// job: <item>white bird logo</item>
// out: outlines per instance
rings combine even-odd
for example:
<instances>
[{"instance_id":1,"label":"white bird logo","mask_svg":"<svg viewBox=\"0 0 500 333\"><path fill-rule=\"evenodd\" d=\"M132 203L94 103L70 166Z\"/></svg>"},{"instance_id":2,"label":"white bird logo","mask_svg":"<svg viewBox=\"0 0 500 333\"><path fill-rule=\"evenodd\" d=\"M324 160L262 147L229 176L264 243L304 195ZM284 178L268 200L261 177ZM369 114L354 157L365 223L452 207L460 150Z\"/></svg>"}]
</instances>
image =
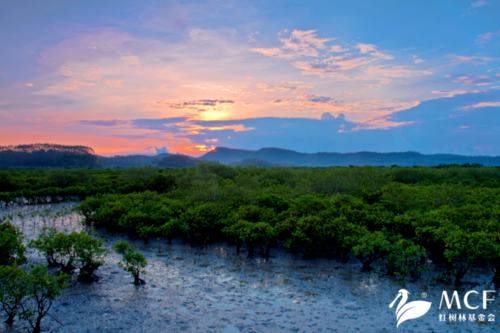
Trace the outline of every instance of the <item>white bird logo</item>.
<instances>
[{"instance_id":1,"label":"white bird logo","mask_svg":"<svg viewBox=\"0 0 500 333\"><path fill-rule=\"evenodd\" d=\"M405 304L407 301L409 292L404 289L400 289L396 297L389 307L392 308L400 296L402 298L398 305L396 311L397 321L397 327L405 321L423 316L428 312L431 306L432 302L420 301L415 301Z\"/></svg>"}]
</instances>

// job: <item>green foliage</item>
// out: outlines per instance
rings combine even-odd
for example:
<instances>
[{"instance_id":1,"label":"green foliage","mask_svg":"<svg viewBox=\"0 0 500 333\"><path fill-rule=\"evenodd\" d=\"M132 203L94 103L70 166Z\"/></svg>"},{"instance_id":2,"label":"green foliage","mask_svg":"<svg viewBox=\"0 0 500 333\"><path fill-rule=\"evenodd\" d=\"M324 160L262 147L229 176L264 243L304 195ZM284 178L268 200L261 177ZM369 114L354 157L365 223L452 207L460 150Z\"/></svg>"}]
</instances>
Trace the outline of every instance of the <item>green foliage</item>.
<instances>
[{"instance_id":1,"label":"green foliage","mask_svg":"<svg viewBox=\"0 0 500 333\"><path fill-rule=\"evenodd\" d=\"M119 241L113 245L113 249L119 254L120 254L124 255L131 247L129 243L125 241Z\"/></svg>"},{"instance_id":2,"label":"green foliage","mask_svg":"<svg viewBox=\"0 0 500 333\"><path fill-rule=\"evenodd\" d=\"M442 165L438 167L357 167L299 168L242 166L232 167L215 162L203 162L193 167L157 169L151 167L120 170L9 170L1 173L0 188L0 206L82 200L77 209L85 218L85 223L114 232L124 232L147 243L151 238L166 237L169 242L180 237L194 246L217 242L228 242L251 253L259 249L262 256L268 256L272 248L280 244L307 257L337 255L346 261L356 255L365 270L380 262L378 267L402 278L418 278L425 268L426 256L447 269L442 276L454 276L458 282L475 266L489 266L496 281L500 280L500 168L483 167L479 165ZM83 266L74 245L82 235L64 236L46 229L35 243L50 265ZM95 253L96 263L101 261L97 245L89 245L88 252ZM414 153L408 153L408 158L416 158Z\"/></svg>"},{"instance_id":3,"label":"green foliage","mask_svg":"<svg viewBox=\"0 0 500 333\"><path fill-rule=\"evenodd\" d=\"M272 209L278 214L288 210L289 206L289 204L286 199L280 196L273 194L271 194L257 199L257 205L261 207L271 208Z\"/></svg>"},{"instance_id":4,"label":"green foliage","mask_svg":"<svg viewBox=\"0 0 500 333\"><path fill-rule=\"evenodd\" d=\"M29 246L39 251L46 259L50 266L60 266L62 271L66 273L71 273L74 269L79 268L80 270L79 278L87 281L92 280L94 271L100 267L105 263L104 257L108 252L103 246L104 240L100 239L96 239L83 231L79 232L73 232L69 234L63 232L59 232L54 228L43 228L36 240L31 240Z\"/></svg>"},{"instance_id":5,"label":"green foliage","mask_svg":"<svg viewBox=\"0 0 500 333\"><path fill-rule=\"evenodd\" d=\"M16 263L18 264L22 264L26 262L25 250L25 246L23 244L23 235L21 231L17 227L13 225L8 221L4 219L0 219L0 265L8 265Z\"/></svg>"},{"instance_id":6,"label":"green foliage","mask_svg":"<svg viewBox=\"0 0 500 333\"><path fill-rule=\"evenodd\" d=\"M41 329L41 321L49 312L56 297L61 295L61 291L67 287L66 281L69 276L61 273L58 277L52 275L47 272L47 267L43 265L37 266L30 265L31 268L22 279L23 288L23 292L26 295L20 303L21 310L18 314L20 319L27 320L33 329L33 333L39 333Z\"/></svg>"},{"instance_id":7,"label":"green foliage","mask_svg":"<svg viewBox=\"0 0 500 333\"><path fill-rule=\"evenodd\" d=\"M38 238L35 240L31 240L29 244L30 247L35 249L43 255L47 261L49 267L60 265L57 259L57 252L56 245L54 241L56 236L58 232L55 228L50 228L44 227L40 232Z\"/></svg>"},{"instance_id":8,"label":"green foliage","mask_svg":"<svg viewBox=\"0 0 500 333\"><path fill-rule=\"evenodd\" d=\"M138 252L137 253L135 248L131 247L129 243L124 241L121 241L114 244L113 249L118 253L123 255L122 260L117 264L121 267L126 271L131 273L134 278L134 284L137 285L143 284L146 282L139 277L141 273L145 276L146 272L143 268L147 266L148 264L144 255Z\"/></svg>"},{"instance_id":9,"label":"green foliage","mask_svg":"<svg viewBox=\"0 0 500 333\"><path fill-rule=\"evenodd\" d=\"M23 269L16 265L12 266L0 266L0 302L2 305L2 309L7 316L6 324L12 324L16 315L20 312L21 302L26 295L27 292L24 280L26 274L24 269Z\"/></svg>"},{"instance_id":10,"label":"green foliage","mask_svg":"<svg viewBox=\"0 0 500 333\"><path fill-rule=\"evenodd\" d=\"M386 237L384 233L380 231L373 232L369 232L363 236L359 238L359 244L353 247L353 251L357 258L362 262L363 266L363 270L369 270L372 263L377 260L383 259L389 252L390 244Z\"/></svg>"},{"instance_id":11,"label":"green foliage","mask_svg":"<svg viewBox=\"0 0 500 333\"><path fill-rule=\"evenodd\" d=\"M427 257L425 249L418 245L414 244L411 240L404 239L400 239L394 242L388 248L388 254L386 258L386 263L385 267L388 273L392 274L402 279L406 278L408 275L412 278L419 278L422 272L424 271Z\"/></svg>"},{"instance_id":12,"label":"green foliage","mask_svg":"<svg viewBox=\"0 0 500 333\"><path fill-rule=\"evenodd\" d=\"M76 264L80 269L79 278L84 281L91 281L95 280L94 271L105 264L105 256L110 252L103 247L104 241L103 239L96 239L90 234L85 234L81 233L79 238L74 246L76 255Z\"/></svg>"}]
</instances>

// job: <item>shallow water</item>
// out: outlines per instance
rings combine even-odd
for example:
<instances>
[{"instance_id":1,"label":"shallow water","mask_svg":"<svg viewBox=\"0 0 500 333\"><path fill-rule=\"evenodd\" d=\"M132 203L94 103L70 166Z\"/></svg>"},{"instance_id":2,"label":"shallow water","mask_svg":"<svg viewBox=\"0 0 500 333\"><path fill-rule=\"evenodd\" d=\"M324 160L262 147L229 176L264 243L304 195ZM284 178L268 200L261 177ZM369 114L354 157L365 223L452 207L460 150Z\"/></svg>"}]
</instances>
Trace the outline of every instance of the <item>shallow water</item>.
<instances>
[{"instance_id":1,"label":"shallow water","mask_svg":"<svg viewBox=\"0 0 500 333\"><path fill-rule=\"evenodd\" d=\"M144 245L142 241L98 230L99 237L105 239L108 249L117 240L127 240L147 257L149 264L146 269L146 285L134 286L132 277L117 266L120 256L113 253L108 254L106 265L97 271L100 281L89 284L78 282L75 273L67 290L55 301L51 314L59 323L47 316L41 327L48 332L272 332L498 332L500 327L499 302L491 302L487 310L456 310L438 309L442 291L446 289L451 296L455 286L435 282L436 270L429 264L429 272L416 282L405 282L374 272L360 272L361 265L354 260L350 263L344 264L334 259L320 259L304 260L281 249L272 250L270 259L258 257L248 258L246 253L237 254L234 247L218 244L203 248L193 247L177 242L169 246L165 240L151 240L150 245ZM11 214L14 222L30 237L34 237L43 224L63 230L82 230L81 217L69 211L74 203L48 205L13 207L0 211L0 215ZM400 289L406 289L411 293L408 302L419 300L432 302L431 310L422 317L404 322L396 329L395 308L388 308ZM467 274L464 280L480 284L476 287L464 286L458 289L461 296L468 290L495 290L489 271L476 269ZM439 314L459 314L496 314L496 322L459 322L440 322ZM27 327L17 322L13 327L1 326L4 332L26 332ZM44 263L44 259L29 251L30 263ZM482 304L482 298L471 297L471 305ZM428 297L422 298L424 291Z\"/></svg>"}]
</instances>

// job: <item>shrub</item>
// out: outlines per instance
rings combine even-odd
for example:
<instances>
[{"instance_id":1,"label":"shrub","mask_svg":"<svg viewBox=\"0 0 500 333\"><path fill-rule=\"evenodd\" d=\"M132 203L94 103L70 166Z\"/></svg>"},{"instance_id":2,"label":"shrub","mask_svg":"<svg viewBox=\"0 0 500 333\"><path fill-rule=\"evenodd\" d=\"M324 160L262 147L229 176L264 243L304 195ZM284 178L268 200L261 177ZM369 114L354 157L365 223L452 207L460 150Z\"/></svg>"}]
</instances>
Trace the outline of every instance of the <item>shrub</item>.
<instances>
[{"instance_id":1,"label":"shrub","mask_svg":"<svg viewBox=\"0 0 500 333\"><path fill-rule=\"evenodd\" d=\"M52 306L54 300L57 296L61 295L61 291L68 286L65 282L69 275L61 274L56 277L48 273L46 265L34 266L31 265L31 268L22 279L23 286L23 291L26 295L20 303L21 311L18 313L20 318L28 321L32 328L34 333L39 333L41 329L41 321L49 312Z\"/></svg>"},{"instance_id":2,"label":"shrub","mask_svg":"<svg viewBox=\"0 0 500 333\"><path fill-rule=\"evenodd\" d=\"M144 280L140 278L141 272L144 276L146 273L144 269L148 264L144 255L136 251L136 249L130 246L130 244L124 241L119 242L114 244L113 248L117 253L122 254L123 258L118 264L121 267L126 271L131 273L134 278L134 285L146 284Z\"/></svg>"},{"instance_id":3,"label":"shrub","mask_svg":"<svg viewBox=\"0 0 500 333\"><path fill-rule=\"evenodd\" d=\"M54 228L43 228L37 240L31 240L29 246L37 250L43 254L48 262L49 266L60 266L62 271L66 273L71 273L75 268L80 268L79 278L88 281L94 279L93 272L105 263L104 258L108 251L103 246L104 240L94 238L89 234L84 231L67 234L63 232L59 232Z\"/></svg>"},{"instance_id":4,"label":"shrub","mask_svg":"<svg viewBox=\"0 0 500 333\"><path fill-rule=\"evenodd\" d=\"M12 266L0 266L0 301L3 310L7 316L6 324L12 324L16 315L19 313L21 302L26 295L25 285L23 280L26 274L24 269L22 269L16 265Z\"/></svg>"},{"instance_id":5,"label":"shrub","mask_svg":"<svg viewBox=\"0 0 500 333\"><path fill-rule=\"evenodd\" d=\"M75 250L77 258L77 264L80 269L79 278L84 281L92 281L97 279L93 272L105 264L105 256L110 252L103 247L104 239L97 239L88 234L82 234L75 245Z\"/></svg>"},{"instance_id":6,"label":"shrub","mask_svg":"<svg viewBox=\"0 0 500 333\"><path fill-rule=\"evenodd\" d=\"M408 275L412 278L419 278L421 274L425 269L426 257L425 249L409 240L404 239L400 239L393 242L388 248L388 254L386 258L386 268L387 272L396 276L402 279L406 278Z\"/></svg>"},{"instance_id":7,"label":"shrub","mask_svg":"<svg viewBox=\"0 0 500 333\"><path fill-rule=\"evenodd\" d=\"M25 250L25 246L23 244L23 235L21 231L17 227L13 225L8 221L3 218L0 222L0 265L8 265L16 263L18 264L22 264L26 262Z\"/></svg>"},{"instance_id":8,"label":"shrub","mask_svg":"<svg viewBox=\"0 0 500 333\"><path fill-rule=\"evenodd\" d=\"M359 244L353 247L353 251L356 256L361 262L363 264L362 269L365 270L369 270L372 263L376 260L384 258L387 254L389 252L390 244L383 232L379 231L371 232L366 234L359 239Z\"/></svg>"}]
</instances>

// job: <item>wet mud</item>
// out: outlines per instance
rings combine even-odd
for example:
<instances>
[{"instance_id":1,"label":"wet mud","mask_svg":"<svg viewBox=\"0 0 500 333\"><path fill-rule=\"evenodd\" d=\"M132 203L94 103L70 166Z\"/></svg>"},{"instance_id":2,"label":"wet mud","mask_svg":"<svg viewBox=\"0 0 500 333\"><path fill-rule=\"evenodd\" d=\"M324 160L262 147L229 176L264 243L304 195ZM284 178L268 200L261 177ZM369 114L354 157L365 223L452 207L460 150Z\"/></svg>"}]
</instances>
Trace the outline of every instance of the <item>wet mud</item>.
<instances>
[{"instance_id":1,"label":"wet mud","mask_svg":"<svg viewBox=\"0 0 500 333\"><path fill-rule=\"evenodd\" d=\"M235 247L219 244L203 247L191 247L178 241L170 245L163 239L152 239L147 246L140 240L131 240L126 235L109 233L97 229L98 237L105 239L108 249L116 241L127 240L146 256L149 264L146 268L145 285L134 286L132 276L117 266L120 256L114 253L108 255L106 265L95 272L100 278L97 282L85 283L77 281L77 274L73 274L70 285L54 303L51 314L56 320L46 316L41 326L44 332L313 332L500 332L499 302L490 302L488 309L462 310L439 309L442 291L447 290L449 294L456 290L462 295L469 290L497 290L491 282L491 272L475 269L463 279L476 285L465 284L460 287L436 282L435 276L438 272L431 264L420 280L404 282L376 271L362 272L361 265L355 260L345 264L335 259L303 259L298 255L286 253L284 248L272 249L270 258L248 257L245 252L236 253ZM30 237L35 237L41 226L46 225L69 231L82 229L81 218L70 211L74 203L37 206L11 207L0 211L1 216L11 214L12 220ZM406 321L396 328L396 309L389 307L401 288L410 291L408 302L420 300L433 302L429 312L422 317ZM495 322L462 321L448 322L449 313L484 315L492 314L496 316ZM3 332L26 332L28 327L18 322L11 326L2 323L0 327ZM30 249L29 262L37 264L46 262ZM471 303L482 304L482 297L471 298ZM440 321L440 315L447 314L446 322Z\"/></svg>"}]
</instances>

